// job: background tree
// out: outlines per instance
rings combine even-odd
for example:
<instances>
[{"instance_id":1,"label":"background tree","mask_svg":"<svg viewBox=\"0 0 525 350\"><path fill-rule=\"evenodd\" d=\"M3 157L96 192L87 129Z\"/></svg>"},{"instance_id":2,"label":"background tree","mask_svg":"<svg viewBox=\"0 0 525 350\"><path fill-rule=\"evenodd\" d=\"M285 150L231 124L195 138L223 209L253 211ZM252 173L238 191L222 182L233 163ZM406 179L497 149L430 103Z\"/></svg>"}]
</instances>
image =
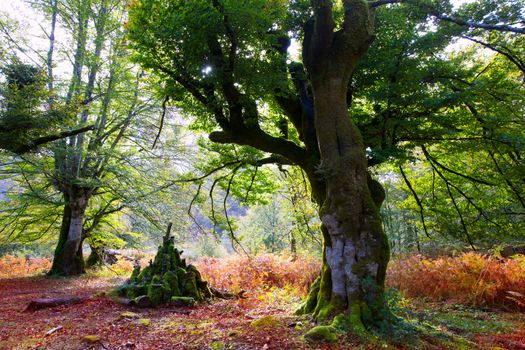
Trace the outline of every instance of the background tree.
<instances>
[{"instance_id":1,"label":"background tree","mask_svg":"<svg viewBox=\"0 0 525 350\"><path fill-rule=\"evenodd\" d=\"M48 33L49 49L43 62L47 75L40 69L22 63L15 67L19 77L27 70L26 76L38 78L29 92L34 99L25 98L10 81L6 86L15 88L23 112L19 112L14 108L6 108L6 113L13 114L12 120L22 122L21 113L36 119L42 132L48 132L56 124L63 127L66 122L74 130L88 124L95 131L84 135L70 134L68 138L44 147L38 152L17 157L6 156L1 175L10 185L0 218L3 224L2 239L9 241L31 241L41 239L55 241L56 233L60 232L51 273L65 275L77 274L83 271L82 245L87 242L94 252L106 247L120 248L125 243L135 245L149 239L149 235L136 234L161 222L171 221L180 216L181 210L173 204L184 195L184 190L176 184L171 186L171 198L163 205L171 210L162 212L150 196L159 200L164 187L160 184L172 180L184 165L181 155L184 151L177 142L181 134L173 111L162 111L150 79L127 59L122 24L126 11L124 1L92 1L64 2L52 0L34 3L37 9L48 15L53 33L55 26L60 26L64 36L56 43L53 35ZM66 57L71 57L72 76L65 78L53 75L53 68L57 65L64 69ZM58 107L67 112L67 119L53 120L48 115L56 112ZM158 131L157 123L161 114L165 132L163 136L158 136L152 149L154 139ZM6 136L13 137L19 142L26 140L10 131ZM185 225L186 220L177 220L179 228Z\"/></svg>"},{"instance_id":2,"label":"background tree","mask_svg":"<svg viewBox=\"0 0 525 350\"><path fill-rule=\"evenodd\" d=\"M82 242L82 232L84 217L89 201L97 189L97 184L104 175L111 153L121 141L132 119L140 108L142 103L138 98L140 72L126 72L125 62L121 59L123 53L121 23L126 6L121 2L104 1L83 1L65 5L59 13L64 22L65 27L69 29L75 44L72 77L65 97L66 103L79 99L86 101L92 101L98 91L102 97L101 103L90 103L79 110L75 118L77 123L85 124L93 113L97 132L88 139L83 135L75 136L59 143L54 151L55 165L54 184L64 197L64 209L59 239L55 253L51 273L69 275L83 273ZM130 87L125 93L127 103L120 105L114 103L112 98L123 78ZM104 52L110 64L106 67L109 76L102 86L95 83L103 68L102 57ZM118 116L115 120L110 118L115 111ZM83 78L83 71L87 71L87 77Z\"/></svg>"},{"instance_id":3,"label":"background tree","mask_svg":"<svg viewBox=\"0 0 525 350\"><path fill-rule=\"evenodd\" d=\"M245 237L249 239L249 251L254 253L261 250L273 253L284 250L286 246L291 247L290 235L293 229L292 222L284 215L283 201L275 195L270 202L266 206L253 207L247 212L246 224L240 231L241 236L245 242Z\"/></svg>"}]
</instances>

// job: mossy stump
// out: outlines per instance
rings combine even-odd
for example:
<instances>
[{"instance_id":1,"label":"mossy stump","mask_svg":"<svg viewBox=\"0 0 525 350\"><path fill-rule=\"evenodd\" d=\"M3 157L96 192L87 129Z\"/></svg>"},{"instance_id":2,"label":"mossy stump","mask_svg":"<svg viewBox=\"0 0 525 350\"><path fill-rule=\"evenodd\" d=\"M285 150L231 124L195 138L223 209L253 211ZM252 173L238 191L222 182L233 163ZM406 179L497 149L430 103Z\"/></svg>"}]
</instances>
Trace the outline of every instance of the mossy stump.
<instances>
[{"instance_id":1,"label":"mossy stump","mask_svg":"<svg viewBox=\"0 0 525 350\"><path fill-rule=\"evenodd\" d=\"M187 265L185 259L180 258L182 251L179 252L174 245L174 238L170 236L171 223L169 223L167 232L163 239L163 244L159 246L158 251L153 261L150 261L148 266L141 270L140 266L136 266L128 282L117 289L118 294L134 301L137 306L146 307L172 303L175 305L186 305L190 306L203 301L214 296L207 283L202 278L198 270L192 265Z\"/></svg>"}]
</instances>

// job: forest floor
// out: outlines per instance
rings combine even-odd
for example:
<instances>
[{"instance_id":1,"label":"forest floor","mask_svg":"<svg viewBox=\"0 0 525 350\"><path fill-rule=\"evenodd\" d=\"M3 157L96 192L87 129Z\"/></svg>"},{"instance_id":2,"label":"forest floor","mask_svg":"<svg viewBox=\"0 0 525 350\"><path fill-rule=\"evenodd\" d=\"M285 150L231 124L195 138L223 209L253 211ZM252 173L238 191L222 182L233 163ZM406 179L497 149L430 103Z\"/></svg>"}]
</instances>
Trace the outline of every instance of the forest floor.
<instances>
[{"instance_id":1,"label":"forest floor","mask_svg":"<svg viewBox=\"0 0 525 350\"><path fill-rule=\"evenodd\" d=\"M357 339L341 338L339 344L309 344L301 337L313 324L308 320L293 315L294 303L280 302L278 293L271 297L262 298L248 295L248 299L221 300L191 308L176 308L138 309L118 304L106 292L122 282L122 278L105 278L87 275L78 278L66 279L39 277L0 279L0 349L210 349L214 350L231 349L363 349L386 348L409 349L525 349L525 314L517 313L467 308L460 305L438 303L410 302L410 311L406 310L404 316L433 331L420 338L419 342L409 345L402 339L397 346L393 338L373 344L364 344ZM24 311L30 301L39 298L64 296L89 297L84 303L43 309L31 312ZM54 329L51 334L45 334Z\"/></svg>"}]
</instances>

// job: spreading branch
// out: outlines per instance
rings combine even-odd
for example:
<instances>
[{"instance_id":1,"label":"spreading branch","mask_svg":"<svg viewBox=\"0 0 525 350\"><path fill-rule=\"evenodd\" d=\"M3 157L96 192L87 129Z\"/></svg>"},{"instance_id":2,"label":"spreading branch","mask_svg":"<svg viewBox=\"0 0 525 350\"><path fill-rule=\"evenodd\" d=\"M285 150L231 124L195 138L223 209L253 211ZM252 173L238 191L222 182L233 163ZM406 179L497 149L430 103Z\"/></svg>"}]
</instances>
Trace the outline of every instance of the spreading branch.
<instances>
[{"instance_id":1,"label":"spreading branch","mask_svg":"<svg viewBox=\"0 0 525 350\"><path fill-rule=\"evenodd\" d=\"M162 106L162 111L160 123L157 135L156 136L152 146L152 149L154 149L159 139L162 132L163 127L166 113L167 111L167 104L169 100L169 96L166 96L163 101Z\"/></svg>"},{"instance_id":2,"label":"spreading branch","mask_svg":"<svg viewBox=\"0 0 525 350\"><path fill-rule=\"evenodd\" d=\"M199 183L198 186L197 190L194 196L191 201L187 211L187 213L192 220L196 225L198 228L202 233L206 233L206 232L199 223L193 214L192 214L191 210L194 204L197 200L200 194L202 187L202 183Z\"/></svg>"},{"instance_id":3,"label":"spreading branch","mask_svg":"<svg viewBox=\"0 0 525 350\"><path fill-rule=\"evenodd\" d=\"M510 61L517 66L517 68L521 70L524 74L525 72L525 62L524 62L518 57L512 54L508 48L501 49L497 47L493 44L490 44L474 38L466 36L462 36L462 38L464 38L468 40L481 45L487 48L504 56Z\"/></svg>"},{"instance_id":4,"label":"spreading branch","mask_svg":"<svg viewBox=\"0 0 525 350\"><path fill-rule=\"evenodd\" d=\"M46 135L35 139L25 144L16 146L12 148L7 146L3 147L17 154L21 154L29 152L35 149L39 146L50 142L87 132L95 129L95 125L90 125L83 127L79 128L60 132L53 134Z\"/></svg>"},{"instance_id":5,"label":"spreading branch","mask_svg":"<svg viewBox=\"0 0 525 350\"><path fill-rule=\"evenodd\" d=\"M501 24L502 25L482 23L465 20L454 16L450 16L440 13L436 11L431 11L430 15L442 21L450 22L464 27L480 29L500 31L501 32L511 32L521 34L525 34L525 28L522 28L509 25ZM402 3L411 3L418 6L418 2L413 0L376 0L368 3L370 8L376 8L380 6L391 4Z\"/></svg>"},{"instance_id":6,"label":"spreading branch","mask_svg":"<svg viewBox=\"0 0 525 350\"><path fill-rule=\"evenodd\" d=\"M226 193L223 200L223 208L230 235L231 238L233 242L237 243L238 246L241 247L242 251L247 255L249 255L235 235L228 213L227 206L227 200L229 196L231 189L232 184L236 173L240 167L241 166L237 166L232 172L227 186ZM236 247L232 244L233 249L236 250Z\"/></svg>"},{"instance_id":7,"label":"spreading branch","mask_svg":"<svg viewBox=\"0 0 525 350\"><path fill-rule=\"evenodd\" d=\"M477 183L489 186L496 186L495 184L487 181L475 178L471 176L460 173L459 172L449 168L444 165L436 160L436 159L428 154L428 159L432 161L435 165L439 166L442 169L450 173L454 174L463 178L471 181Z\"/></svg>"},{"instance_id":8,"label":"spreading branch","mask_svg":"<svg viewBox=\"0 0 525 350\"><path fill-rule=\"evenodd\" d=\"M491 223L498 227L502 227L500 225L492 220L486 215L485 211L474 202L471 197L466 194L463 190L451 182L444 176L442 172L440 172L433 159L429 153L425 146L422 145L421 148L425 157L431 166L441 179L444 181L448 188L450 186L452 187L462 196L477 210L480 215L484 217L486 221Z\"/></svg>"},{"instance_id":9,"label":"spreading branch","mask_svg":"<svg viewBox=\"0 0 525 350\"><path fill-rule=\"evenodd\" d=\"M411 192L419 208L420 217L423 227L426 236L430 238L430 236L427 229L425 220L424 215L424 208L420 199L407 177L402 167L400 166L399 165L399 169L405 183Z\"/></svg>"},{"instance_id":10,"label":"spreading branch","mask_svg":"<svg viewBox=\"0 0 525 350\"><path fill-rule=\"evenodd\" d=\"M431 12L431 15L440 20L450 22L462 26L479 29L491 30L503 32L511 32L521 34L525 34L525 28L514 27L507 25L497 25L482 23L474 22L465 20L455 17L444 15L437 12Z\"/></svg>"},{"instance_id":11,"label":"spreading branch","mask_svg":"<svg viewBox=\"0 0 525 350\"><path fill-rule=\"evenodd\" d=\"M217 0L212 0L212 4L223 17L223 24L228 38L230 42L230 48L228 58L228 68L227 66L229 72L233 72L234 68L235 62L238 46L238 41L234 30L230 22L229 17L225 10L223 5Z\"/></svg>"},{"instance_id":12,"label":"spreading branch","mask_svg":"<svg viewBox=\"0 0 525 350\"><path fill-rule=\"evenodd\" d=\"M306 154L306 150L293 142L282 138L272 136L259 129L253 128L244 128L239 132L217 131L213 132L209 135L209 139L214 142L223 144L234 143L234 144L250 146L268 153L277 154L287 159L288 163L292 163L304 167L307 159Z\"/></svg>"}]
</instances>

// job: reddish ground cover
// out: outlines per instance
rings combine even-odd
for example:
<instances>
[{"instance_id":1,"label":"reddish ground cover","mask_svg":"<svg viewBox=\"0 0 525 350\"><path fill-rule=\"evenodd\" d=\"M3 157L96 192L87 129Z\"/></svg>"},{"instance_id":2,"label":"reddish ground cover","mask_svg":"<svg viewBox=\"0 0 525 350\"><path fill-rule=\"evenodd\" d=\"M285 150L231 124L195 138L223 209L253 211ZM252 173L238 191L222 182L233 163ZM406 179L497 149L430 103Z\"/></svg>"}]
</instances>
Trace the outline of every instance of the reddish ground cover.
<instances>
[{"instance_id":1,"label":"reddish ground cover","mask_svg":"<svg viewBox=\"0 0 525 350\"><path fill-rule=\"evenodd\" d=\"M113 274L114 270L67 279L41 277L8 278L0 279L0 349L209 349L214 350L241 349L368 349L381 348L398 349L502 349L525 350L525 316L518 312L508 312L511 305L517 310L520 299L507 300L499 310L478 306L492 303L473 303L467 293L483 298L473 300L487 300L489 281L502 290L522 291L519 287L524 275L517 272L521 267L512 262L467 256L457 258L441 273L441 260L431 261L416 257L417 261L394 261L391 268L390 285L397 283L406 294L420 298L400 300L400 306L406 305L408 313L402 317L432 325L428 334L421 334L422 344L408 346L379 343L364 345L354 338L341 338L338 344L308 344L301 337L313 324L309 319L293 316L293 310L298 306L299 296L303 296L320 265L314 260L302 259L294 260L263 255L250 262L240 259L202 259L196 263L202 271L204 277L217 287L228 286L236 291L245 288L248 299L220 300L190 308L176 308L138 309L117 304L107 293L113 287L123 282L122 278L105 277ZM31 300L42 298L74 297L87 297L84 303L29 312L23 312ZM37 270L27 262L4 265L3 273L11 276L27 270L28 274ZM412 280L416 275L437 290L450 292L448 298L440 294L439 302L429 303L433 299L428 287L417 289L419 281ZM131 266L112 266L123 275L129 275ZM462 292L467 294L463 299L456 299ZM125 317L124 312L136 313ZM457 270L463 273L452 274Z\"/></svg>"},{"instance_id":2,"label":"reddish ground cover","mask_svg":"<svg viewBox=\"0 0 525 350\"><path fill-rule=\"evenodd\" d=\"M525 350L525 331L517 331L510 334L488 335L478 336L476 340L479 345L483 348L494 349L523 350Z\"/></svg>"},{"instance_id":3,"label":"reddish ground cover","mask_svg":"<svg viewBox=\"0 0 525 350\"><path fill-rule=\"evenodd\" d=\"M116 303L102 292L119 281L84 277L67 280L39 277L15 279L0 280L0 349L7 349L188 349L205 349L210 347L244 349L273 349L302 348L301 342L297 338L301 331L289 326L294 321L289 318L286 309L261 307L245 301L220 301L191 308L161 308L148 310L131 308ZM73 296L92 296L89 300L81 304L62 306L30 312L23 311L31 299L46 297ZM276 321L269 327L254 327L250 325L255 320L271 313ZM126 311L131 311L138 314L138 318L126 318L120 315ZM89 335L97 336L101 341L91 343L83 338ZM150 326L140 325L139 318L152 320ZM57 326L64 327L46 337L46 333ZM180 312L190 312L187 315Z\"/></svg>"},{"instance_id":4,"label":"reddish ground cover","mask_svg":"<svg viewBox=\"0 0 525 350\"><path fill-rule=\"evenodd\" d=\"M467 253L451 257L446 256L430 259L419 255L415 255L394 259L389 266L387 281L387 285L403 291L406 296L426 299L434 301L444 301L480 307L486 307L497 308L512 311L518 310L525 311L525 256L521 255L508 259L474 253Z\"/></svg>"},{"instance_id":5,"label":"reddish ground cover","mask_svg":"<svg viewBox=\"0 0 525 350\"><path fill-rule=\"evenodd\" d=\"M26 277L31 276L48 271L51 267L51 259L45 258L28 258L20 256L8 256L10 255L0 258L0 279L5 278Z\"/></svg>"}]
</instances>

